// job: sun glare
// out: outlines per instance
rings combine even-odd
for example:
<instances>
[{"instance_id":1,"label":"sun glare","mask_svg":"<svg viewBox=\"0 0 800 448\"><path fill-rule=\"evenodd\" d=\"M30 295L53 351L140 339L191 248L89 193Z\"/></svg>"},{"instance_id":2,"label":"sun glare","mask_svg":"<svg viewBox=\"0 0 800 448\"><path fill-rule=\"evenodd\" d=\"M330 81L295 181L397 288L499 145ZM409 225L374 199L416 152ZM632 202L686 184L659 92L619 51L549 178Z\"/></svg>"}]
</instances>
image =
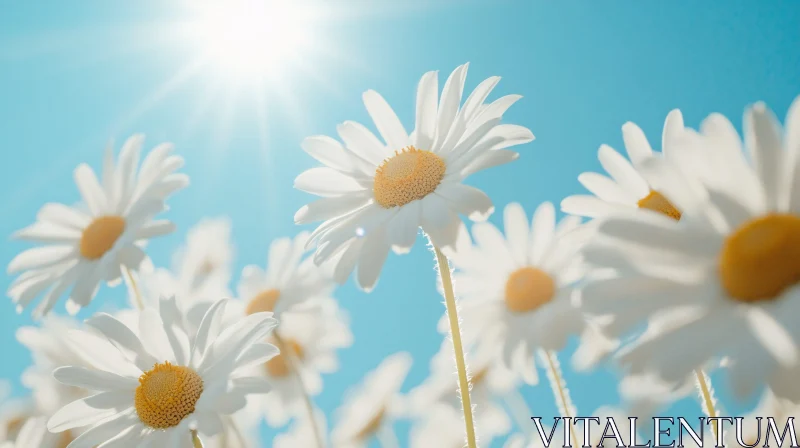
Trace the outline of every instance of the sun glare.
<instances>
[{"instance_id":1,"label":"sun glare","mask_svg":"<svg viewBox=\"0 0 800 448\"><path fill-rule=\"evenodd\" d=\"M197 17L191 27L192 35L202 54L214 68L226 76L243 79L260 79L280 76L291 62L299 57L304 48L312 45L311 24L314 18L313 9L299 1L287 0L219 0L202 2L197 10Z\"/></svg>"}]
</instances>

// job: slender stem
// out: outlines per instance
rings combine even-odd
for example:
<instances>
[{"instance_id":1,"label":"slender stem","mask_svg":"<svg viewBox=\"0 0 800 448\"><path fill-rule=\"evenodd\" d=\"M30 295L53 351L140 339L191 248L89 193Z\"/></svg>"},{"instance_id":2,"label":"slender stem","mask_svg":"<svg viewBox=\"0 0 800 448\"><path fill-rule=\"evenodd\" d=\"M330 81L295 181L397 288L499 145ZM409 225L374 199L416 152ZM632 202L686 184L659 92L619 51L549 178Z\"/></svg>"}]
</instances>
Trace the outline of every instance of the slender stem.
<instances>
[{"instance_id":1,"label":"slender stem","mask_svg":"<svg viewBox=\"0 0 800 448\"><path fill-rule=\"evenodd\" d=\"M570 414L570 405L571 401L565 387L565 383L557 367L552 353L543 349L542 351L546 360L551 373L550 377L554 391L556 392L557 398L561 403L566 417L573 417ZM580 447L575 433L574 424L570 418L570 432L573 443L573 447Z\"/></svg>"},{"instance_id":2,"label":"slender stem","mask_svg":"<svg viewBox=\"0 0 800 448\"><path fill-rule=\"evenodd\" d=\"M134 293L134 297L135 303L137 307L140 311L144 309L144 305L141 294L136 281L133 275L127 266L123 266L123 273L125 274Z\"/></svg>"},{"instance_id":3,"label":"slender stem","mask_svg":"<svg viewBox=\"0 0 800 448\"><path fill-rule=\"evenodd\" d=\"M391 424L387 423L382 425L377 434L377 437L380 443L383 448L399 448L400 446L399 442Z\"/></svg>"},{"instance_id":4,"label":"slender stem","mask_svg":"<svg viewBox=\"0 0 800 448\"><path fill-rule=\"evenodd\" d=\"M707 416L712 417L717 417L710 380L703 371L698 369L699 370L695 370L695 374L700 393L701 403ZM717 421L712 421L712 423L715 439L718 435Z\"/></svg>"},{"instance_id":5,"label":"slender stem","mask_svg":"<svg viewBox=\"0 0 800 448\"><path fill-rule=\"evenodd\" d=\"M197 430L191 430L192 441L193 443L193 448L204 448L204 446L198 434Z\"/></svg>"},{"instance_id":6,"label":"slender stem","mask_svg":"<svg viewBox=\"0 0 800 448\"><path fill-rule=\"evenodd\" d=\"M451 334L455 355L458 374L459 387L465 421L467 440L469 448L477 448L473 418L473 413L470 396L470 383L467 375L466 364L462 344L457 309L448 260L435 245L434 249L445 295L445 302L450 325Z\"/></svg>"},{"instance_id":7,"label":"slender stem","mask_svg":"<svg viewBox=\"0 0 800 448\"><path fill-rule=\"evenodd\" d=\"M509 409L511 414L521 433L525 434L528 439L532 440L533 432L530 417L533 417L533 413L527 404L524 398L520 393L519 389L515 389L503 397L504 400Z\"/></svg>"},{"instance_id":8,"label":"slender stem","mask_svg":"<svg viewBox=\"0 0 800 448\"><path fill-rule=\"evenodd\" d=\"M312 427L317 446L319 448L325 448L325 446L322 435L316 421L313 403L303 381L298 367L299 363L292 352L276 332L274 336L283 355L287 359L287 363L301 390L305 407L309 417L309 423Z\"/></svg>"}]
</instances>

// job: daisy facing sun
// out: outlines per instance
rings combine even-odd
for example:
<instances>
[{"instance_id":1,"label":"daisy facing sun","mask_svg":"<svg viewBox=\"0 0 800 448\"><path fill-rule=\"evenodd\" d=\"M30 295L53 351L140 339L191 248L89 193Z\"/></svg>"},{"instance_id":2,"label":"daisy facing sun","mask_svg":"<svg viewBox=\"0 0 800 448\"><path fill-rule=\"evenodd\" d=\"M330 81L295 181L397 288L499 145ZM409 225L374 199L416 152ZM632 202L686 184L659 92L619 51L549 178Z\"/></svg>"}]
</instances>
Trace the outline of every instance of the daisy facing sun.
<instances>
[{"instance_id":1,"label":"daisy facing sun","mask_svg":"<svg viewBox=\"0 0 800 448\"><path fill-rule=\"evenodd\" d=\"M535 138L526 127L500 123L505 112L519 99L520 95L507 95L485 105L486 100L500 78L492 77L482 81L461 105L467 69L467 63L455 69L447 79L440 98L438 94L438 72L432 71L422 76L417 89L416 128L409 134L396 114L381 95L371 90L364 93L363 101L383 141L362 125L354 122L345 122L337 128L343 144L327 136L309 137L303 143L303 149L326 166L305 171L296 178L294 187L323 198L302 207L294 216L297 224L324 221L311 235L309 245L316 246L314 261L319 265L330 263L335 280L342 283L355 269L358 285L369 292L375 287L390 249L402 254L410 251L421 228L433 245L438 269L443 283L456 360L469 448L475 448L476 444L466 367L448 261L439 249L453 247L464 229L459 214L480 222L494 211L493 203L485 193L462 183L470 174L515 160L518 154L505 148L529 142Z\"/></svg>"},{"instance_id":2,"label":"daisy facing sun","mask_svg":"<svg viewBox=\"0 0 800 448\"><path fill-rule=\"evenodd\" d=\"M671 324L634 339L619 356L635 372L654 371L668 381L678 381L708 361L725 357L729 360L727 369L735 394L751 395L763 380L780 397L797 400L798 349L800 332L792 320L800 311L800 168L800 97L790 106L783 135L778 121L762 102L745 110L744 144L730 122L719 114L710 115L702 124L700 133L688 132L681 147L687 152L704 157L704 162L693 166L696 178L688 178L664 160L651 160L646 167L651 176L664 180L663 194L685 211L680 223L661 215L639 214L615 217L598 227L605 236L619 243L596 249L594 257L599 264L606 260L626 260L629 265L619 278L589 284L585 291L586 305L595 312L613 315L615 332L630 332L634 323L671 313ZM664 348L682 346L680 353Z\"/></svg>"},{"instance_id":3,"label":"daisy facing sun","mask_svg":"<svg viewBox=\"0 0 800 448\"><path fill-rule=\"evenodd\" d=\"M170 194L188 185L187 175L175 173L184 163L181 157L171 154L172 144L159 144L146 156L140 168L137 167L144 136L136 135L125 141L116 166L110 146L107 150L100 180L88 165L82 164L77 167L74 174L84 207L72 207L57 203L46 203L39 212L36 223L14 234L14 238L33 241L44 245L23 251L9 263L8 273L21 273L12 283L7 292L20 310L29 305L38 295L45 295L33 313L36 318L48 313L60 297L69 291L67 309L71 314L88 305L95 295L101 282L117 283L123 274L137 269L146 258L143 248L145 240L172 232L175 228L170 221L152 219L165 209L165 200Z\"/></svg>"}]
</instances>

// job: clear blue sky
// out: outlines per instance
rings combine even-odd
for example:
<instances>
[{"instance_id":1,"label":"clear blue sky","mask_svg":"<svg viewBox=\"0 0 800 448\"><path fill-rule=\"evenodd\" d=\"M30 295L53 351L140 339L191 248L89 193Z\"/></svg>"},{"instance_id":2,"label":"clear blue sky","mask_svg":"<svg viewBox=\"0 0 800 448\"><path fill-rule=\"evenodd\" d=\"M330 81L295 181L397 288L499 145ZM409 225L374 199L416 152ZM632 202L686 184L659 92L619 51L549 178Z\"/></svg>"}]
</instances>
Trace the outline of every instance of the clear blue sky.
<instances>
[{"instance_id":1,"label":"clear blue sky","mask_svg":"<svg viewBox=\"0 0 800 448\"><path fill-rule=\"evenodd\" d=\"M521 148L518 162L475 175L470 182L490 194L498 208L517 200L530 212L543 200L559 202L564 196L582 191L575 177L582 171L599 169L595 151L602 142L622 149L620 126L628 120L637 122L657 145L664 117L673 107L683 110L687 124L695 127L708 112L722 112L738 125L745 105L763 99L782 117L792 99L800 93L800 2L791 1L572 1L521 1L379 2L342 2L340 18L321 25L317 33L337 54L308 58L309 71L290 73L291 81L271 89L261 114L249 90L235 96L209 89L212 74L200 72L158 95L154 94L191 60L190 48L167 43L170 23L181 18L181 8L167 1L111 2L97 0L80 2L0 0L0 211L0 235L8 235L32 222L39 207L47 201L75 202L78 197L71 172L80 161L99 166L104 145L112 137L118 144L131 133L144 132L149 145L169 139L185 158L192 185L172 198L169 216L180 228L176 234L152 243L150 253L156 264L165 264L188 228L204 216L230 215L238 254L235 267L262 262L270 239L297 233L292 214L311 197L292 188L294 176L315 164L298 146L307 134L334 134L336 124L347 119L369 122L359 97L365 89L376 89L386 97L410 128L415 85L422 73L435 68L444 73L469 60L468 89L487 76L502 75L498 93L519 93L525 97L507 113L507 121L527 125L538 139ZM431 254L419 243L409 256L390 257L377 290L368 296L349 283L336 294L350 314L356 344L341 353L342 371L326 378L326 389L316 402L330 415L345 390L386 355L406 349L416 358L407 386L418 384L427 374L429 359L440 346L435 324L444 309L435 293ZM0 301L0 377L13 380L15 396L24 393L17 379L30 359L14 338L16 328L30 323L28 312L18 316L9 300ZM586 415L600 405L617 403L613 374L606 371L589 375L565 373L580 413ZM545 416L554 413L549 387L542 386L523 391L534 409ZM8 240L0 249L0 259L5 264L25 246ZM102 289L98 299L121 303L122 290ZM729 412L744 409L720 393ZM690 403L674 409L696 414L696 406ZM0 288L5 292L11 277L1 277Z\"/></svg>"}]
</instances>

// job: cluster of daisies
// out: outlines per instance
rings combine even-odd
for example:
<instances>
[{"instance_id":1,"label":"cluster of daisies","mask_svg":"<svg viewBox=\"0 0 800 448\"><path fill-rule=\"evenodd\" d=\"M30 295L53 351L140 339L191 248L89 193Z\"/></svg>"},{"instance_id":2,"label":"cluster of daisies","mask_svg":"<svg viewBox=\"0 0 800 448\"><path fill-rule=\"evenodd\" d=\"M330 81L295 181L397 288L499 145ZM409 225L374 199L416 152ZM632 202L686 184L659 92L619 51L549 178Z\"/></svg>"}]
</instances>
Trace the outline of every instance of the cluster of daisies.
<instances>
[{"instance_id":1,"label":"cluster of daisies","mask_svg":"<svg viewBox=\"0 0 800 448\"><path fill-rule=\"evenodd\" d=\"M31 351L33 362L21 379L31 392L29 399L1 401L0 447L130 447L365 447L374 439L387 448L399 446L392 424L399 419L412 421L408 444L415 448L476 448L505 438L507 448L541 447L521 386L537 384L544 371L561 416L577 416L558 356L571 340L578 343L570 365L579 372L612 361L622 376L618 386L627 411L603 406L592 415L648 415L696 390L705 414L720 414L709 372L722 370L735 398L764 394L756 413L784 419L799 412L800 327L790 322L800 311L800 100L793 102L782 130L779 120L761 103L746 108L742 138L728 119L713 113L696 129L686 127L678 110L666 116L660 151L654 151L641 129L631 122L622 127L627 157L603 144L597 155L605 173L582 173L578 179L589 192L562 200L562 220L551 202L527 211L517 202L504 206L502 229L485 221L495 209L487 194L463 183L470 174L517 160L513 147L534 140L526 127L503 123L503 115L521 96L509 95L487 101L500 77L489 77L465 95L466 64L455 69L439 89L438 71L424 74L417 87L414 129L409 132L388 103L375 91L364 92L363 101L378 133L350 120L337 126L338 138L315 136L303 140L302 149L323 165L299 174L294 187L320 197L295 213L296 224L321 223L313 230L271 242L265 265L246 265L232 291L234 253L230 222L221 218L203 220L190 230L169 267L155 267L145 253L148 240L176 230L164 215L168 197L190 184L170 144L157 145L142 157L143 137L128 138L116 158L108 147L99 175L85 163L74 170L81 205L44 204L34 223L13 236L38 244L14 257L7 270L16 276L7 292L20 311L32 307L38 325L18 329L17 339ZM352 276L365 292L375 291L388 254L408 254L421 230L434 253L439 273L438 291L445 297L441 350L430 362L430 377L401 394L413 359L405 352L386 357L345 396L331 426L313 401L323 388L323 377L338 371L337 351L353 344L347 317L334 298L335 287ZM80 322L72 316L107 292L103 284L123 288L130 301L121 308L108 307ZM272 441L257 440L260 422L286 430ZM66 296L66 316L49 312ZM576 444L582 427L569 430Z\"/></svg>"}]
</instances>

